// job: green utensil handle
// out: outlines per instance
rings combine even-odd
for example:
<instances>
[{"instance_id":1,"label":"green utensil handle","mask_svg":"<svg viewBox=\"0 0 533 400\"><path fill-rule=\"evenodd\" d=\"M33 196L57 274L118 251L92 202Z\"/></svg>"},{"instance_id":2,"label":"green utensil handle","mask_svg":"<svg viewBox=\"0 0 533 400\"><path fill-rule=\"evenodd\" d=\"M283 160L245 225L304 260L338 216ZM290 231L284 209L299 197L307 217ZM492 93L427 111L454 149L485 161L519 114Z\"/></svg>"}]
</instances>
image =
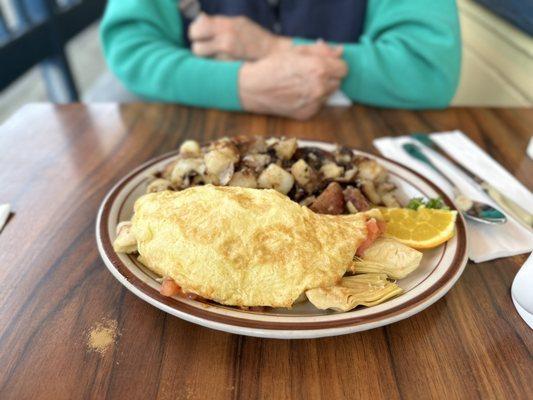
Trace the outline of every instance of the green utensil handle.
<instances>
[{"instance_id":1,"label":"green utensil handle","mask_svg":"<svg viewBox=\"0 0 533 400\"><path fill-rule=\"evenodd\" d=\"M418 133L415 133L411 134L411 137L416 140L430 148L435 149L436 149L436 145L433 141L429 136L428 134Z\"/></svg>"},{"instance_id":2,"label":"green utensil handle","mask_svg":"<svg viewBox=\"0 0 533 400\"><path fill-rule=\"evenodd\" d=\"M422 151L417 145L410 143L406 143L402 145L403 149L411 156L416 159L424 163L430 167L441 175L440 171L437 168L432 162Z\"/></svg>"}]
</instances>

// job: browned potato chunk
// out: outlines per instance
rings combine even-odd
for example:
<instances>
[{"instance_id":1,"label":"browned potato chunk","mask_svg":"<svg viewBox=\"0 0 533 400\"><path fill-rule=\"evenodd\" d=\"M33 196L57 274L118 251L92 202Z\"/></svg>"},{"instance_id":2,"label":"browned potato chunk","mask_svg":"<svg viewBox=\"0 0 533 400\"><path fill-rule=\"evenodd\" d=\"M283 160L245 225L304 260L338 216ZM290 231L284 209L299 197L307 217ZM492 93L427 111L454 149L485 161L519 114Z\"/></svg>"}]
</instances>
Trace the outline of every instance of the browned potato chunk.
<instances>
[{"instance_id":1,"label":"browned potato chunk","mask_svg":"<svg viewBox=\"0 0 533 400\"><path fill-rule=\"evenodd\" d=\"M170 179L173 184L180 186L184 183L186 176L193 172L201 175L205 173L205 166L204 161L200 158L186 158L184 159L179 159L174 166L171 173Z\"/></svg>"},{"instance_id":2,"label":"browned potato chunk","mask_svg":"<svg viewBox=\"0 0 533 400\"><path fill-rule=\"evenodd\" d=\"M233 164L234 163L238 162L240 158L239 150L236 145L231 139L227 138L222 138L212 143L209 149L209 152L213 151L217 151L223 154L232 160Z\"/></svg>"},{"instance_id":3,"label":"browned potato chunk","mask_svg":"<svg viewBox=\"0 0 533 400\"><path fill-rule=\"evenodd\" d=\"M243 157L243 164L252 169L258 172L262 170L265 167L271 162L271 158L270 155L266 154L250 154Z\"/></svg>"},{"instance_id":4,"label":"browned potato chunk","mask_svg":"<svg viewBox=\"0 0 533 400\"><path fill-rule=\"evenodd\" d=\"M151 193L163 191L169 189L171 186L171 182L165 179L158 178L160 179L158 179L153 180L147 187L146 193Z\"/></svg>"},{"instance_id":5,"label":"browned potato chunk","mask_svg":"<svg viewBox=\"0 0 533 400\"><path fill-rule=\"evenodd\" d=\"M373 181L367 180L363 180L361 184L361 188L366 197L373 203L377 205L381 203L381 197L377 192L376 188Z\"/></svg>"},{"instance_id":6,"label":"browned potato chunk","mask_svg":"<svg viewBox=\"0 0 533 400\"><path fill-rule=\"evenodd\" d=\"M276 137L270 137L265 139L265 143L267 146L267 148L274 148L274 147L278 142L279 144L280 139Z\"/></svg>"},{"instance_id":7,"label":"browned potato chunk","mask_svg":"<svg viewBox=\"0 0 533 400\"><path fill-rule=\"evenodd\" d=\"M207 169L207 173L212 177L213 177L216 184L225 185L230 181L233 175L234 171L234 162L232 157L228 155L224 152L217 150L213 150L204 155L204 161Z\"/></svg>"},{"instance_id":8,"label":"browned potato chunk","mask_svg":"<svg viewBox=\"0 0 533 400\"><path fill-rule=\"evenodd\" d=\"M288 172L284 170L276 164L270 164L261 174L258 179L258 186L261 188L271 188L276 190L286 195L291 189L294 184L294 179L292 175Z\"/></svg>"},{"instance_id":9,"label":"browned potato chunk","mask_svg":"<svg viewBox=\"0 0 533 400\"><path fill-rule=\"evenodd\" d=\"M295 163L291 166L291 172L294 177L296 181L307 193L311 193L317 188L318 182L318 176L315 170L310 166L302 158Z\"/></svg>"},{"instance_id":10,"label":"browned potato chunk","mask_svg":"<svg viewBox=\"0 0 533 400\"><path fill-rule=\"evenodd\" d=\"M400 205L396 198L392 192L389 192L382 195L382 200L383 204L387 207L392 208L400 207Z\"/></svg>"},{"instance_id":11,"label":"browned potato chunk","mask_svg":"<svg viewBox=\"0 0 533 400\"><path fill-rule=\"evenodd\" d=\"M359 189L350 186L344 190L344 197L346 202L351 204L355 207L356 211L367 211L370 207L369 203L365 197ZM352 213L352 210L348 210Z\"/></svg>"},{"instance_id":12,"label":"browned potato chunk","mask_svg":"<svg viewBox=\"0 0 533 400\"><path fill-rule=\"evenodd\" d=\"M317 197L315 201L311 204L310 209L317 213L324 214L331 214L335 215L343 213L345 208L344 195L341 186L336 182L331 182L325 190Z\"/></svg>"},{"instance_id":13,"label":"browned potato chunk","mask_svg":"<svg viewBox=\"0 0 533 400\"><path fill-rule=\"evenodd\" d=\"M174 168L178 161L177 159L166 164L163 169L161 174L163 178L169 180L171 179L171 175Z\"/></svg>"},{"instance_id":14,"label":"browned potato chunk","mask_svg":"<svg viewBox=\"0 0 533 400\"><path fill-rule=\"evenodd\" d=\"M256 177L252 171L246 169L239 171L235 172L232 177L228 184L230 186L234 186L250 188L257 188L258 183Z\"/></svg>"},{"instance_id":15,"label":"browned potato chunk","mask_svg":"<svg viewBox=\"0 0 533 400\"><path fill-rule=\"evenodd\" d=\"M281 139L278 143L274 145L274 149L278 157L283 160L290 160L296 151L298 146L297 141L294 137L289 139Z\"/></svg>"},{"instance_id":16,"label":"browned potato chunk","mask_svg":"<svg viewBox=\"0 0 533 400\"><path fill-rule=\"evenodd\" d=\"M393 183L389 182L382 182L377 185L377 192L382 196L387 193L393 191L396 187Z\"/></svg>"},{"instance_id":17,"label":"browned potato chunk","mask_svg":"<svg viewBox=\"0 0 533 400\"><path fill-rule=\"evenodd\" d=\"M337 178L334 179L339 182L347 183L355 181L357 173L357 167L353 167L345 171L343 175Z\"/></svg>"},{"instance_id":18,"label":"browned potato chunk","mask_svg":"<svg viewBox=\"0 0 533 400\"><path fill-rule=\"evenodd\" d=\"M185 140L187 141L183 142L179 149L179 154L188 157L199 157L201 154L201 149L199 143L194 140Z\"/></svg>"},{"instance_id":19,"label":"browned potato chunk","mask_svg":"<svg viewBox=\"0 0 533 400\"><path fill-rule=\"evenodd\" d=\"M325 162L320 169L320 171L325 179L335 179L341 177L344 172L344 168L332 162Z\"/></svg>"},{"instance_id":20,"label":"browned potato chunk","mask_svg":"<svg viewBox=\"0 0 533 400\"><path fill-rule=\"evenodd\" d=\"M253 137L247 137L240 136L232 138L236 144L239 149L242 156L261 153L266 153L268 149L266 142L264 137L255 136Z\"/></svg>"},{"instance_id":21,"label":"browned potato chunk","mask_svg":"<svg viewBox=\"0 0 533 400\"><path fill-rule=\"evenodd\" d=\"M387 176L387 172L384 167L381 166L377 161L368 159L359 163L358 166L359 171L358 173L358 177L363 180L367 180L375 182L381 182L385 180Z\"/></svg>"},{"instance_id":22,"label":"browned potato chunk","mask_svg":"<svg viewBox=\"0 0 533 400\"><path fill-rule=\"evenodd\" d=\"M353 151L348 148L340 146L337 146L333 153L335 158L335 161L339 163L346 164L347 164L351 163L354 156Z\"/></svg>"}]
</instances>

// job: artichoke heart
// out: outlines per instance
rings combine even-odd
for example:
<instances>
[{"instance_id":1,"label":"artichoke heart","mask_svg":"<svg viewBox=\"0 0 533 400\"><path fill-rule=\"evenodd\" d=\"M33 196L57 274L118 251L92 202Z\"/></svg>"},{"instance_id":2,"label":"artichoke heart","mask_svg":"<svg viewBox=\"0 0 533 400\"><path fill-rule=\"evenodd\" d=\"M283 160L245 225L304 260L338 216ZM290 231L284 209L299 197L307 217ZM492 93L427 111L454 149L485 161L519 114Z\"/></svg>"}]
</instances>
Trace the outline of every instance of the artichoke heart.
<instances>
[{"instance_id":1,"label":"artichoke heart","mask_svg":"<svg viewBox=\"0 0 533 400\"><path fill-rule=\"evenodd\" d=\"M421 252L407 246L392 238L380 238L370 247L366 249L362 258L356 257L348 271L356 274L365 273L374 273L385 274L392 279L402 279L419 267L423 255Z\"/></svg>"},{"instance_id":2,"label":"artichoke heart","mask_svg":"<svg viewBox=\"0 0 533 400\"><path fill-rule=\"evenodd\" d=\"M317 288L306 291L306 294L310 302L316 307L320 309L332 309L336 311L348 311L360 305L370 307L381 303L402 293L403 289L396 284L388 280L386 274L370 273L344 277L337 285L324 288Z\"/></svg>"}]
</instances>

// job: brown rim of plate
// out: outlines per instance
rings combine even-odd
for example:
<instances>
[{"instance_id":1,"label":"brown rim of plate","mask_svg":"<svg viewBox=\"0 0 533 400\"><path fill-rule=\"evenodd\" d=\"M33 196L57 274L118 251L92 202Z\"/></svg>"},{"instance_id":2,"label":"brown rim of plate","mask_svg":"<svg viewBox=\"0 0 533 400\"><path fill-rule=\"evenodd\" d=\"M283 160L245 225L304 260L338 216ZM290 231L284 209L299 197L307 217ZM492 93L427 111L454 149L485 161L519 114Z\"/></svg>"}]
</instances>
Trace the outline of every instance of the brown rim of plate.
<instances>
[{"instance_id":1,"label":"brown rim of plate","mask_svg":"<svg viewBox=\"0 0 533 400\"><path fill-rule=\"evenodd\" d=\"M105 254L117 271L130 283L146 295L171 308L201 319L232 326L237 326L255 329L278 330L316 330L356 326L379 321L385 318L390 318L414 308L452 281L461 268L466 255L466 231L464 219L460 214L456 221L456 234L458 238L457 250L450 267L440 279L422 293L414 297L405 303L372 315L355 317L339 320L298 323L292 322L262 321L252 320L231 316L212 313L209 308L198 308L170 297L163 296L156 290L135 276L119 258L113 249L107 226L111 207L116 197L123 187L140 172L153 165L167 158L177 155L180 151L172 151L147 161L135 169L119 181L110 191L105 198L100 208L99 224L96 228ZM417 172L395 161L385 157L370 155L379 159L385 160L406 170L419 178L435 190L438 194L450 208L455 209L451 200L441 189ZM320 142L326 144L331 144L326 142Z\"/></svg>"}]
</instances>

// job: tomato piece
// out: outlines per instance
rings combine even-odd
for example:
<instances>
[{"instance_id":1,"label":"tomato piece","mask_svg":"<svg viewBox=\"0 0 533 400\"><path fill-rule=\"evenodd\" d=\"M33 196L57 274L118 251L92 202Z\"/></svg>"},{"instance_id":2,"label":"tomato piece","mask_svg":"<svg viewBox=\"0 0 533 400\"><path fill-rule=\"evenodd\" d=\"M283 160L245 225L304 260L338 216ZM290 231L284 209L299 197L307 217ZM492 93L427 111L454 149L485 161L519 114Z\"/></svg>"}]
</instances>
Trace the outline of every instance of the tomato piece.
<instances>
[{"instance_id":1,"label":"tomato piece","mask_svg":"<svg viewBox=\"0 0 533 400\"><path fill-rule=\"evenodd\" d=\"M179 294L181 290L180 286L171 278L167 277L165 277L161 285L160 292L161 295L169 297Z\"/></svg>"},{"instance_id":2,"label":"tomato piece","mask_svg":"<svg viewBox=\"0 0 533 400\"><path fill-rule=\"evenodd\" d=\"M386 231L386 227L387 225L385 221L377 220L377 224L380 231L380 235L384 234Z\"/></svg>"},{"instance_id":3,"label":"tomato piece","mask_svg":"<svg viewBox=\"0 0 533 400\"><path fill-rule=\"evenodd\" d=\"M385 229L385 225L381 221L377 221L373 218L371 218L366 222L367 233L367 237L361 244L357 250L356 253L357 256L361 257L364 255L364 251L370 247L379 236L383 233Z\"/></svg>"}]
</instances>

